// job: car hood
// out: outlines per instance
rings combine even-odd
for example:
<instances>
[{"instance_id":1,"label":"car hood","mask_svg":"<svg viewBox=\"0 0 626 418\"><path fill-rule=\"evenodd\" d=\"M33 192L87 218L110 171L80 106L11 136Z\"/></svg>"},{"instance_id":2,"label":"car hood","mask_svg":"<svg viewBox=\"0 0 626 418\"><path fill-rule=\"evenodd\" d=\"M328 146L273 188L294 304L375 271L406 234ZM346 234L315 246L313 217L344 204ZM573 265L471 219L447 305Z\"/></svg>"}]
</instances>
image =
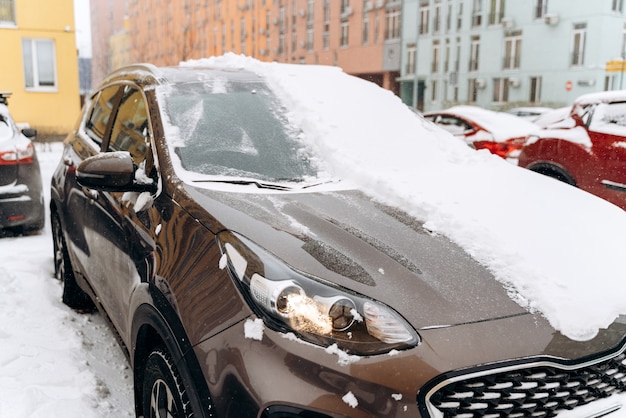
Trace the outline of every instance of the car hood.
<instances>
[{"instance_id":1,"label":"car hood","mask_svg":"<svg viewBox=\"0 0 626 418\"><path fill-rule=\"evenodd\" d=\"M247 193L225 192L185 186L192 199L208 212L206 219L202 219L203 213L195 216L216 234L224 229L239 233L263 247L296 269L353 290L393 307L418 329L481 322L492 319L523 315L528 312L509 297L505 288L483 267L459 247L446 238L426 230L420 221L404 212L374 201L361 192L355 190L296 193Z\"/></svg>"}]
</instances>

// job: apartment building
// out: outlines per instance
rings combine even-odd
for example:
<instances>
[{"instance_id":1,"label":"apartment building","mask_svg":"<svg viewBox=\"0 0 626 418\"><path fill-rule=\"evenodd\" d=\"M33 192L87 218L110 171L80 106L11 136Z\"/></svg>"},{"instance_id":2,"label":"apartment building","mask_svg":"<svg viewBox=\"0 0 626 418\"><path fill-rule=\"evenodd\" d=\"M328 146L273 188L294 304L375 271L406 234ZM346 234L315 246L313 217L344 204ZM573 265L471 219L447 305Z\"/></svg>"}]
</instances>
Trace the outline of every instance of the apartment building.
<instances>
[{"instance_id":1,"label":"apartment building","mask_svg":"<svg viewBox=\"0 0 626 418\"><path fill-rule=\"evenodd\" d=\"M100 83L106 75L120 66L133 62L129 55L129 41L127 37L128 27L128 0L90 0L91 35L92 45L92 81L94 86Z\"/></svg>"},{"instance_id":2,"label":"apartment building","mask_svg":"<svg viewBox=\"0 0 626 418\"><path fill-rule=\"evenodd\" d=\"M536 105L559 106L570 104L576 97L589 92L625 88L623 59L626 48L626 24L623 0L404 0L402 7L402 58L400 82L400 94L404 102L425 111L441 109L457 103L473 104L492 109L504 109L519 105Z\"/></svg>"},{"instance_id":3,"label":"apartment building","mask_svg":"<svg viewBox=\"0 0 626 418\"><path fill-rule=\"evenodd\" d=\"M182 61L220 55L229 52L246 55L265 61L339 66L348 73L362 77L398 93L401 56L401 16L402 2L398 0L111 0L107 2L92 2L92 25L94 82L101 80L106 72L113 70L112 62L150 62L156 65L174 65ZM111 50L112 36L117 33L115 43L120 51L120 34L126 24L128 52L126 57L117 61L112 57L116 52ZM125 7L127 23L123 22L120 11Z\"/></svg>"},{"instance_id":4,"label":"apartment building","mask_svg":"<svg viewBox=\"0 0 626 418\"><path fill-rule=\"evenodd\" d=\"M0 0L0 42L3 66L0 72L0 90L13 92L9 102L9 107L13 116L18 123L28 123L42 135L48 134L53 135L67 133L75 122L80 106L78 64L78 52L76 47L73 0Z\"/></svg>"}]
</instances>

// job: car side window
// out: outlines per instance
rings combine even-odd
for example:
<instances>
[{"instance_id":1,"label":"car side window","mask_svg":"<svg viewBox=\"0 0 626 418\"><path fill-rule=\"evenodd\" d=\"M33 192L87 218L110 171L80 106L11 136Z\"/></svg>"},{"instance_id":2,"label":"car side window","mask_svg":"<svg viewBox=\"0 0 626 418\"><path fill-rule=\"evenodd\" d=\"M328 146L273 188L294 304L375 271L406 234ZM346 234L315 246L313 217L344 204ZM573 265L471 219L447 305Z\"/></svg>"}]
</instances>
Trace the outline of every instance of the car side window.
<instances>
[{"instance_id":1,"label":"car side window","mask_svg":"<svg viewBox=\"0 0 626 418\"><path fill-rule=\"evenodd\" d=\"M92 100L93 105L85 124L85 132L92 140L99 144L103 143L106 131L117 96L119 90L119 86L113 86L104 89L97 93Z\"/></svg>"},{"instance_id":2,"label":"car side window","mask_svg":"<svg viewBox=\"0 0 626 418\"><path fill-rule=\"evenodd\" d=\"M108 151L129 151L134 161L137 166L145 169L145 162L149 153L150 139L148 123L148 117L145 100L140 90L130 86L125 86L123 92L114 123L112 128Z\"/></svg>"},{"instance_id":3,"label":"car side window","mask_svg":"<svg viewBox=\"0 0 626 418\"><path fill-rule=\"evenodd\" d=\"M589 124L589 130L608 134L626 137L626 103L622 102L618 102L614 103L604 103L598 104L595 108Z\"/></svg>"}]
</instances>

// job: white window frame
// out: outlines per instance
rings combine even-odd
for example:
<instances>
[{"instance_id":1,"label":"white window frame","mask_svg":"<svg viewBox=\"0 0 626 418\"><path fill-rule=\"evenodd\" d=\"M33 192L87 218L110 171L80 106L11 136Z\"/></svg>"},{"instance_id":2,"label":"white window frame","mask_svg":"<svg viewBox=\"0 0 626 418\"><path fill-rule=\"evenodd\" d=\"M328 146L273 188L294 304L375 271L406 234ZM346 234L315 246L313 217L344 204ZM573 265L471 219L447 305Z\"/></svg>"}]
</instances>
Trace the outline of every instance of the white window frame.
<instances>
[{"instance_id":1,"label":"white window frame","mask_svg":"<svg viewBox=\"0 0 626 418\"><path fill-rule=\"evenodd\" d=\"M493 103L508 103L508 91L509 79L505 77L500 77L496 78L493 78Z\"/></svg>"},{"instance_id":2,"label":"white window frame","mask_svg":"<svg viewBox=\"0 0 626 418\"><path fill-rule=\"evenodd\" d=\"M22 38L22 50L24 78L24 83L26 91L37 91L58 92L58 80L56 56L56 47L54 39L38 38ZM41 74L40 64L37 49L37 43L46 43L51 46L52 58L51 69L53 76L52 85L42 85L40 78ZM27 71L26 52L29 52L32 59L29 70L31 71L32 80L27 80ZM28 85L30 81L33 85Z\"/></svg>"},{"instance_id":3,"label":"white window frame","mask_svg":"<svg viewBox=\"0 0 626 418\"><path fill-rule=\"evenodd\" d=\"M573 31L572 42L572 49L571 66L583 66L585 57L586 30L586 24L576 24Z\"/></svg>"},{"instance_id":4,"label":"white window frame","mask_svg":"<svg viewBox=\"0 0 626 418\"><path fill-rule=\"evenodd\" d=\"M483 14L482 0L474 0L473 3L472 18L471 27L478 27L482 26Z\"/></svg>"},{"instance_id":5,"label":"white window frame","mask_svg":"<svg viewBox=\"0 0 626 418\"><path fill-rule=\"evenodd\" d=\"M537 19L543 19L545 15L547 12L547 8L548 0L536 0L536 4L534 14L534 18Z\"/></svg>"},{"instance_id":6,"label":"white window frame","mask_svg":"<svg viewBox=\"0 0 626 418\"><path fill-rule=\"evenodd\" d=\"M505 0L490 0L489 23L489 25L497 25L501 24L501 21L504 16L505 4Z\"/></svg>"},{"instance_id":7,"label":"white window frame","mask_svg":"<svg viewBox=\"0 0 626 418\"><path fill-rule=\"evenodd\" d=\"M521 54L522 34L516 34L514 35L505 37L505 46L504 50L505 54L503 61L504 61L503 69L508 70L520 69Z\"/></svg>"},{"instance_id":8,"label":"white window frame","mask_svg":"<svg viewBox=\"0 0 626 418\"><path fill-rule=\"evenodd\" d=\"M439 72L440 62L440 58L441 48L439 40L438 39L433 41L432 50L431 72L433 73L437 73Z\"/></svg>"},{"instance_id":9,"label":"white window frame","mask_svg":"<svg viewBox=\"0 0 626 418\"><path fill-rule=\"evenodd\" d=\"M420 15L420 19L419 32L420 35L427 34L429 33L429 26L430 10L428 6L427 5L425 6L421 6L419 11Z\"/></svg>"},{"instance_id":10,"label":"white window frame","mask_svg":"<svg viewBox=\"0 0 626 418\"><path fill-rule=\"evenodd\" d=\"M340 47L348 47L349 43L349 25L347 21L342 21L340 27Z\"/></svg>"},{"instance_id":11,"label":"white window frame","mask_svg":"<svg viewBox=\"0 0 626 418\"><path fill-rule=\"evenodd\" d=\"M414 75L416 70L416 61L417 49L415 45L412 45L407 47L407 51L406 74L409 75Z\"/></svg>"},{"instance_id":12,"label":"white window frame","mask_svg":"<svg viewBox=\"0 0 626 418\"><path fill-rule=\"evenodd\" d=\"M543 81L541 76L537 76L535 77L531 77L530 80L529 103L541 103L541 95L542 85Z\"/></svg>"},{"instance_id":13,"label":"white window frame","mask_svg":"<svg viewBox=\"0 0 626 418\"><path fill-rule=\"evenodd\" d=\"M389 40L398 39L401 37L401 9L394 9L392 10L387 10L385 14L386 24L385 36L385 40Z\"/></svg>"},{"instance_id":14,"label":"white window frame","mask_svg":"<svg viewBox=\"0 0 626 418\"><path fill-rule=\"evenodd\" d=\"M17 25L16 16L16 4L15 0L0 0L0 10L2 10L8 15L3 19L3 15L0 15L0 27L14 27ZM8 17L8 19L5 18Z\"/></svg>"},{"instance_id":15,"label":"white window frame","mask_svg":"<svg viewBox=\"0 0 626 418\"><path fill-rule=\"evenodd\" d=\"M472 37L470 47L470 54L469 71L472 72L478 71L479 63L480 40L480 38L476 36L477 37Z\"/></svg>"}]
</instances>

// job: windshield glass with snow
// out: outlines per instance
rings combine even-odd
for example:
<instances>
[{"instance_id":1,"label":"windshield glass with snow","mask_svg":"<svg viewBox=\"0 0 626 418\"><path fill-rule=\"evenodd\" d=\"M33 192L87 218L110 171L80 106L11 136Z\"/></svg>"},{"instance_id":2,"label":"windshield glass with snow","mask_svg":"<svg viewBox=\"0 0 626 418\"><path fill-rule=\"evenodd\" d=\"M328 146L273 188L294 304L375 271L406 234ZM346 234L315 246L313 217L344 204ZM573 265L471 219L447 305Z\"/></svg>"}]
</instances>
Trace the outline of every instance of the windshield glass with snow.
<instances>
[{"instance_id":1,"label":"windshield glass with snow","mask_svg":"<svg viewBox=\"0 0 626 418\"><path fill-rule=\"evenodd\" d=\"M626 103L622 102L616 103L602 103L597 106L594 111L589 128L590 130L614 135L626 137Z\"/></svg>"},{"instance_id":2,"label":"windshield glass with snow","mask_svg":"<svg viewBox=\"0 0 626 418\"><path fill-rule=\"evenodd\" d=\"M290 125L278 100L261 81L216 79L211 81L185 83L174 85L165 96L169 121L175 128L167 137L180 159L183 169L201 175L251 178L267 181L300 181L316 174L308 155L299 139L299 131Z\"/></svg>"}]
</instances>

